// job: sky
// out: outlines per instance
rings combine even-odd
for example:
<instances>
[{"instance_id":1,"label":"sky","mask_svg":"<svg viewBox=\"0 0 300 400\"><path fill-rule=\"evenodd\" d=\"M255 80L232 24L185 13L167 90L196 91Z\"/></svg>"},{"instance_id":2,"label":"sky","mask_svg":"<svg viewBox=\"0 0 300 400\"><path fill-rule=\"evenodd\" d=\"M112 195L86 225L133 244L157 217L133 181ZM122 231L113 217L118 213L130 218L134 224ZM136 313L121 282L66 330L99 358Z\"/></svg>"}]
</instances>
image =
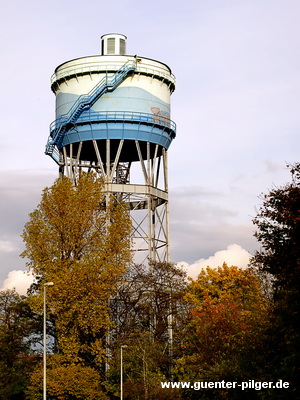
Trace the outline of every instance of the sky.
<instances>
[{"instance_id":1,"label":"sky","mask_svg":"<svg viewBox=\"0 0 300 400\"><path fill-rule=\"evenodd\" d=\"M58 65L74 58L100 54L100 38L103 34L117 32L127 35L127 53L155 59L167 64L176 77L176 89L171 98L171 118L177 123L177 136L169 150L169 183L171 260L182 264L194 278L202 267L220 265L224 262L242 267L247 265L250 255L260 247L253 236L255 228L251 222L261 203L260 195L289 181L290 177L286 164L299 161L300 51L300 2L295 0L192 0L185 2L162 0L116 0L112 2L89 0L84 2L65 0L46 2L35 0L2 0L0 20L1 79L0 182L0 288L15 287L23 293L32 278L28 275L24 259L18 256L25 247L20 236L29 214L39 202L43 188L52 184L58 173L56 163L43 153L49 132L49 125L54 119L54 95L50 89L50 77Z\"/></svg>"}]
</instances>

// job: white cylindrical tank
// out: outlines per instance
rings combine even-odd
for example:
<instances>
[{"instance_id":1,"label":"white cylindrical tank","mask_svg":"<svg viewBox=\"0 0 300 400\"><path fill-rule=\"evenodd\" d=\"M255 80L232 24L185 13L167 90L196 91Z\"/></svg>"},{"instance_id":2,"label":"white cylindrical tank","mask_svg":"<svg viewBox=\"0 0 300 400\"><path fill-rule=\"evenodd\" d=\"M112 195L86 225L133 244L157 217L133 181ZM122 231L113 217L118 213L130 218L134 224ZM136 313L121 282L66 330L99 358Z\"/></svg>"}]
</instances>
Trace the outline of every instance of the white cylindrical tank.
<instances>
[{"instance_id":1,"label":"white cylindrical tank","mask_svg":"<svg viewBox=\"0 0 300 400\"><path fill-rule=\"evenodd\" d=\"M133 75L126 79L113 92L108 92L101 96L97 102L93 105L92 110L96 112L107 111L125 111L140 112L148 114L156 114L165 115L168 119L170 116L170 95L174 85L174 78L170 70L166 65L154 60L139 57L136 70ZM129 60L135 60L134 56L92 56L73 60L61 65L56 69L55 74L52 79L52 89L56 95L56 118L67 113L80 95L87 94L92 90L96 83L106 76L106 74L112 75Z\"/></svg>"},{"instance_id":2,"label":"white cylindrical tank","mask_svg":"<svg viewBox=\"0 0 300 400\"><path fill-rule=\"evenodd\" d=\"M54 145L59 150L71 144L96 140L100 141L109 139L130 141L125 144L129 147L135 146L136 140L146 143L156 144L168 149L176 134L175 124L170 119L170 97L175 88L175 78L170 69L166 64L152 59L130 55L122 55L126 47L126 36L119 34L106 34L101 37L103 55L84 57L68 61L57 67L51 81L51 88L56 96L56 120L51 125L51 131L48 148L52 151ZM107 86L107 82L113 82L118 79L121 73L123 78L115 85L111 84ZM102 91L98 96L99 86Z\"/></svg>"}]
</instances>

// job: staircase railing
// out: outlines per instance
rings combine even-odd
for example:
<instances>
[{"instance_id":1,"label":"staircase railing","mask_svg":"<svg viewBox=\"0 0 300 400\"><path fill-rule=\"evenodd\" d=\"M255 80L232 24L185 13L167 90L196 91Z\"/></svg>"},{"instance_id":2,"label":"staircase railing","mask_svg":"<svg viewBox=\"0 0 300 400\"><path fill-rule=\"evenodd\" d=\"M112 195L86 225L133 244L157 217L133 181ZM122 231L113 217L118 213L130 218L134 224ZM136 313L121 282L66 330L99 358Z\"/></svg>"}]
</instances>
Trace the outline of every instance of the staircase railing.
<instances>
[{"instance_id":1,"label":"staircase railing","mask_svg":"<svg viewBox=\"0 0 300 400\"><path fill-rule=\"evenodd\" d=\"M74 123L84 110L88 109L93 106L98 99L105 93L114 90L128 75L132 71L136 69L136 60L131 60L127 62L117 71L111 76L107 75L97 83L95 87L87 94L81 95L75 102L67 114L62 115L51 124L50 129L50 135L46 145L45 154L50 155L58 163L58 153L57 146L67 130L69 125Z\"/></svg>"}]
</instances>

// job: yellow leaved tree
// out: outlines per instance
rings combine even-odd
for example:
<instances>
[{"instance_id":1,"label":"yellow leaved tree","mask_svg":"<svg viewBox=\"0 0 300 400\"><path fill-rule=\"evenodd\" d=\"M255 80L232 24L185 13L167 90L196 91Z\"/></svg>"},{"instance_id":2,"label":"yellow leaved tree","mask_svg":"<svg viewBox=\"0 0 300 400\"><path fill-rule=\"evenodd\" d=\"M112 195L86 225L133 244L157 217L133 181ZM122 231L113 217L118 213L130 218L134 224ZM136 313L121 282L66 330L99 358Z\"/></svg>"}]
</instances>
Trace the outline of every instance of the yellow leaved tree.
<instances>
[{"instance_id":1,"label":"yellow leaved tree","mask_svg":"<svg viewBox=\"0 0 300 400\"><path fill-rule=\"evenodd\" d=\"M68 178L58 179L51 187L44 189L40 204L30 215L30 219L25 226L23 234L25 249L21 256L28 259L27 265L38 278L38 283L30 297L32 308L38 313L42 313L43 305L43 291L45 282L53 282L54 286L47 289L47 302L48 316L51 321L55 345L55 354L51 357L58 359L53 364L53 370L50 374L62 375L61 368L75 365L79 368L91 368L99 373L105 357L105 336L110 325L109 314L109 300L115 290L117 282L125 272L130 259L130 237L131 225L128 211L124 205L111 198L108 207L105 201L102 181L93 174L82 174L75 188ZM31 399L35 398L31 391ZM58 396L53 398L67 398ZM39 386L36 391L41 391Z\"/></svg>"}]
</instances>

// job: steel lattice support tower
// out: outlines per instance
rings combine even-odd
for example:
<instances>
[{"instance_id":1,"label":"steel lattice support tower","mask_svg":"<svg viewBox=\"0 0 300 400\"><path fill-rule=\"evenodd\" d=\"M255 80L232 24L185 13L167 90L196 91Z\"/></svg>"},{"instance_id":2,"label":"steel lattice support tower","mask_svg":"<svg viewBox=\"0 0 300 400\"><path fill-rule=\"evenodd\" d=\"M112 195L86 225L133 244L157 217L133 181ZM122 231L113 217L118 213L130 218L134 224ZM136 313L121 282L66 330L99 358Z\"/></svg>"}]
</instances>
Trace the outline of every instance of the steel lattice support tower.
<instances>
[{"instance_id":1,"label":"steel lattice support tower","mask_svg":"<svg viewBox=\"0 0 300 400\"><path fill-rule=\"evenodd\" d=\"M167 151L176 133L175 123L170 120L170 96L175 88L175 79L169 67L162 63L148 58L126 55L126 36L118 34L102 35L102 55L85 57L69 61L57 67L51 81L51 87L56 96L56 120L50 125L50 134L46 147L46 154L50 155L59 166L60 174L71 178L75 185L81 171L94 171L104 178L104 188L107 198L111 195L128 204L130 211L133 228L132 236L137 262L143 262L148 259L159 261L169 261L168 159Z\"/></svg>"}]
</instances>

